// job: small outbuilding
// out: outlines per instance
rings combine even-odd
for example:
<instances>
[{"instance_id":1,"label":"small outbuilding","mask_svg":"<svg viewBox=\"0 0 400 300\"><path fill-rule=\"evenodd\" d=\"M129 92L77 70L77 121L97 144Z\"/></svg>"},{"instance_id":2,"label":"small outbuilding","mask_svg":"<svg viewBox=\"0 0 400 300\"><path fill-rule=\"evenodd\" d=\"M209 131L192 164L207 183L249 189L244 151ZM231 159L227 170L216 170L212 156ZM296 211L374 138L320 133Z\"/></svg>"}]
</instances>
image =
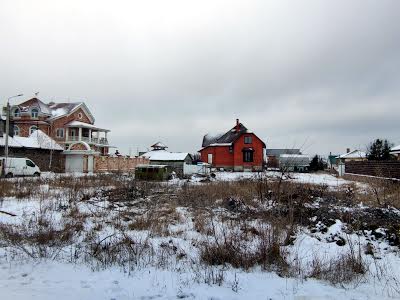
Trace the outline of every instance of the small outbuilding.
<instances>
[{"instance_id":1,"label":"small outbuilding","mask_svg":"<svg viewBox=\"0 0 400 300\"><path fill-rule=\"evenodd\" d=\"M175 172L178 177L188 176L194 173L192 168L193 164L193 158L189 153L185 152L170 152L166 150L167 146L160 142L159 142L151 146L154 149L139 156L146 158L150 160L150 165L159 165L170 166L171 170Z\"/></svg>"},{"instance_id":2,"label":"small outbuilding","mask_svg":"<svg viewBox=\"0 0 400 300\"><path fill-rule=\"evenodd\" d=\"M166 180L169 178L172 172L170 166L164 165L137 165L135 169L135 179L144 180L160 180L158 181Z\"/></svg>"},{"instance_id":3,"label":"small outbuilding","mask_svg":"<svg viewBox=\"0 0 400 300\"><path fill-rule=\"evenodd\" d=\"M279 168L282 170L298 172L306 172L309 170L310 164L310 159L307 155L297 154L281 154L279 157Z\"/></svg>"}]
</instances>

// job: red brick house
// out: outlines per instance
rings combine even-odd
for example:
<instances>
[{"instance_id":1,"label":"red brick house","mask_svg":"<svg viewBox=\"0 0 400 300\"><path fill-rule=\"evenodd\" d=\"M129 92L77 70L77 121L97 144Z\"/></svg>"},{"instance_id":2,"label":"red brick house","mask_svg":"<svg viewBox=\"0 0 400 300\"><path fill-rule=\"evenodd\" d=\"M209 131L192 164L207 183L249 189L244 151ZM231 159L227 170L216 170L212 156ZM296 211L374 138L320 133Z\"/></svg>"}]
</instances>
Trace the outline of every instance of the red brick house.
<instances>
[{"instance_id":1,"label":"red brick house","mask_svg":"<svg viewBox=\"0 0 400 300\"><path fill-rule=\"evenodd\" d=\"M264 161L264 150L266 147L265 143L253 133L251 132L237 119L234 127L225 133L214 136L208 134L203 137L202 149L199 151L201 155L201 160L208 163L217 168L223 168L228 170L241 171L247 170L254 171L260 171L263 169Z\"/></svg>"},{"instance_id":2,"label":"red brick house","mask_svg":"<svg viewBox=\"0 0 400 300\"><path fill-rule=\"evenodd\" d=\"M109 148L107 134L110 130L100 128L94 125L95 119L84 102L66 103L57 103L51 102L46 104L35 97L20 104L12 106L11 111L11 119L14 125L14 136L28 137L34 131L39 129L52 138L66 149L83 150L91 150L104 155L108 154Z\"/></svg>"}]
</instances>

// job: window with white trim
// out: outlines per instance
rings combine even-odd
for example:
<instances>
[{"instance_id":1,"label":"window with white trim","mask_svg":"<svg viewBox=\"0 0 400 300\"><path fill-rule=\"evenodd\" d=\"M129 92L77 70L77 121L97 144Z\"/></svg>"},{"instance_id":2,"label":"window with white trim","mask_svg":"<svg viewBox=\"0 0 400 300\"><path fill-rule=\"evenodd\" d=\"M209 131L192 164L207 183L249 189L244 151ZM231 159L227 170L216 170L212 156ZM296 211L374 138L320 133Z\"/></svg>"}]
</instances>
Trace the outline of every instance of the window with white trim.
<instances>
[{"instance_id":1,"label":"window with white trim","mask_svg":"<svg viewBox=\"0 0 400 300\"><path fill-rule=\"evenodd\" d=\"M31 134L39 129L38 128L36 125L34 125L30 127L29 132Z\"/></svg>"},{"instance_id":2,"label":"window with white trim","mask_svg":"<svg viewBox=\"0 0 400 300\"><path fill-rule=\"evenodd\" d=\"M64 128L57 128L56 133L56 137L59 138L64 138Z\"/></svg>"},{"instance_id":3,"label":"window with white trim","mask_svg":"<svg viewBox=\"0 0 400 300\"><path fill-rule=\"evenodd\" d=\"M31 117L34 118L38 118L39 110L37 108L33 108L31 111Z\"/></svg>"}]
</instances>

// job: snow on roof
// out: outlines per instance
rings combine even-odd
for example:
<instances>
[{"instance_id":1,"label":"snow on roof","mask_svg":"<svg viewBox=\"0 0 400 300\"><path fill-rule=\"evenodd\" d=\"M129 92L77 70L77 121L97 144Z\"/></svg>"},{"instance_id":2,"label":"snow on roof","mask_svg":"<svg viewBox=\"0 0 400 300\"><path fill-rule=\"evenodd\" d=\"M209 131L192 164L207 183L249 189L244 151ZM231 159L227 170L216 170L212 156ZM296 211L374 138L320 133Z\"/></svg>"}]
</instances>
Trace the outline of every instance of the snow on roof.
<instances>
[{"instance_id":1,"label":"snow on roof","mask_svg":"<svg viewBox=\"0 0 400 300\"><path fill-rule=\"evenodd\" d=\"M158 142L156 143L150 147L157 148L162 148L164 149L169 147L167 146L161 142Z\"/></svg>"},{"instance_id":2,"label":"snow on roof","mask_svg":"<svg viewBox=\"0 0 400 300\"><path fill-rule=\"evenodd\" d=\"M396 146L395 146L390 149L391 152L396 152L400 151L400 145Z\"/></svg>"},{"instance_id":3,"label":"snow on roof","mask_svg":"<svg viewBox=\"0 0 400 300\"><path fill-rule=\"evenodd\" d=\"M35 130L28 138L24 137L15 136L14 139L16 139L23 147L32 148L38 148L52 150L64 150L64 148L42 131L40 130Z\"/></svg>"},{"instance_id":4,"label":"snow on roof","mask_svg":"<svg viewBox=\"0 0 400 300\"><path fill-rule=\"evenodd\" d=\"M54 103L48 106L51 111L52 116L51 119L60 117L68 114L84 103L82 102L78 102L74 103Z\"/></svg>"},{"instance_id":5,"label":"snow on roof","mask_svg":"<svg viewBox=\"0 0 400 300\"><path fill-rule=\"evenodd\" d=\"M36 130L28 137L23 137L19 136L9 137L9 147L21 148L23 147L28 148L32 148L52 150L64 150L62 146L60 146L57 142L50 138L50 137L40 130ZM5 136L0 139L0 145L5 147Z\"/></svg>"},{"instance_id":6,"label":"snow on roof","mask_svg":"<svg viewBox=\"0 0 400 300\"><path fill-rule=\"evenodd\" d=\"M142 154L141 156L149 159L152 161L183 161L190 154L188 153L174 152L170 152L163 150L155 150Z\"/></svg>"},{"instance_id":7,"label":"snow on roof","mask_svg":"<svg viewBox=\"0 0 400 300\"><path fill-rule=\"evenodd\" d=\"M352 151L338 156L337 158L366 158L366 156L367 156L365 152L358 150L354 150Z\"/></svg>"},{"instance_id":8,"label":"snow on roof","mask_svg":"<svg viewBox=\"0 0 400 300\"><path fill-rule=\"evenodd\" d=\"M9 146L10 147L19 148L23 147L22 145L17 142L17 141L13 139L15 138L9 136L8 142ZM0 137L0 146L5 146L5 135L2 137Z\"/></svg>"},{"instance_id":9,"label":"snow on roof","mask_svg":"<svg viewBox=\"0 0 400 300\"><path fill-rule=\"evenodd\" d=\"M78 121L72 121L69 123L65 125L68 127L79 127L92 129L97 130L105 131L109 132L111 130L101 128L88 123L86 123Z\"/></svg>"},{"instance_id":10,"label":"snow on roof","mask_svg":"<svg viewBox=\"0 0 400 300\"><path fill-rule=\"evenodd\" d=\"M309 159L309 156L300 154L280 154L281 155L278 157L284 158L305 158Z\"/></svg>"}]
</instances>

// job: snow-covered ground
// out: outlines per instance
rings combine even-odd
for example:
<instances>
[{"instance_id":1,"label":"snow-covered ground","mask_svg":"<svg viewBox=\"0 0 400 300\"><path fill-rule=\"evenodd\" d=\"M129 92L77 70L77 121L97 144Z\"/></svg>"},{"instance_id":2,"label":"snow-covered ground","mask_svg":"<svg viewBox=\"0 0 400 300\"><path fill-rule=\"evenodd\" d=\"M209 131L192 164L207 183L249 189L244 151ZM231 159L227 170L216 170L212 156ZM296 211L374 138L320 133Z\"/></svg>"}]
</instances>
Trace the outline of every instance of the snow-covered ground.
<instances>
[{"instance_id":1,"label":"snow-covered ground","mask_svg":"<svg viewBox=\"0 0 400 300\"><path fill-rule=\"evenodd\" d=\"M0 239L0 299L8 300L43 299L95 299L114 300L143 299L294 299L392 299L400 296L400 259L398 250L384 242L354 235L347 235L345 225L338 220L324 232L312 233L304 228L299 231L293 246L287 246L293 260L299 259L299 263L308 264L316 255L322 259L332 257L348 250L348 246L340 246L328 240L334 236L341 236L363 246L370 241L376 250L377 260L365 256L370 272L359 282L341 286L335 286L323 281L312 279L281 277L274 272L262 271L258 266L246 271L229 267L209 267L215 272L222 272L224 279L221 285L204 283L205 272L211 271L203 268L197 270L181 263L164 268L152 265L144 266L129 271L125 268L114 266L94 271L88 264L68 262L68 249L61 255L62 259L35 259L15 255L15 251L9 252L3 247ZM54 189L49 193L49 184L42 184L41 189L43 195L54 195L54 199L22 198L4 197L0 203L0 210L15 213L15 217L0 213L0 223L16 225L40 215L45 207L53 207L50 218L56 223L61 222L66 215L58 208L60 203L68 199L60 197L67 194L67 190L61 190L57 196ZM184 250L190 258L196 261L198 257L198 251L195 245L204 238L194 227L190 211L184 207L176 207L175 211L179 214L178 223L168 226L172 237L152 237L150 242L156 247L171 241L180 249ZM291 174L292 180L304 183L326 184L332 187L353 183L325 174ZM105 201L93 203L80 202L76 204L80 212L96 214L109 207L109 202ZM230 181L257 176L253 173L217 172L216 179ZM103 224L110 223L114 216L125 208L121 206L117 211L108 211L99 218ZM85 222L85 230L90 231L98 219L90 215ZM101 232L101 238L118 230L107 225ZM144 231L129 230L129 234L145 235ZM378 276L376 269L380 266L387 272ZM46 178L50 180L55 176L49 173ZM269 172L268 176L275 176L279 173ZM140 212L139 208L133 212Z\"/></svg>"},{"instance_id":2,"label":"snow-covered ground","mask_svg":"<svg viewBox=\"0 0 400 300\"><path fill-rule=\"evenodd\" d=\"M349 184L354 184L362 186L366 185L352 181L346 180L342 178L336 177L330 174L324 173L289 173L289 180L296 182L304 183L317 184L322 184L327 185L331 187L338 187L342 185ZM258 173L250 172L215 172L217 180L226 181L231 181L247 179L256 179L262 176ZM274 178L279 178L281 175L281 173L274 171L269 171L263 174L264 175ZM287 176L284 177L287 178Z\"/></svg>"},{"instance_id":3,"label":"snow-covered ground","mask_svg":"<svg viewBox=\"0 0 400 300\"><path fill-rule=\"evenodd\" d=\"M151 268L147 268L128 275L115 268L99 271L92 271L85 266L46 261L31 263L6 263L0 259L0 283L1 299L8 300L25 300L29 299L52 300L90 299L97 300L164 299L177 299L181 298L192 299L329 299L395 299L381 294L381 286L362 284L354 289L350 287L346 289L333 287L326 283L311 279L303 282L288 278L283 278L273 273L256 271L246 272L238 270L226 272L226 283L222 286L192 283L193 274L168 271ZM236 281L238 285L238 292L231 290Z\"/></svg>"}]
</instances>

